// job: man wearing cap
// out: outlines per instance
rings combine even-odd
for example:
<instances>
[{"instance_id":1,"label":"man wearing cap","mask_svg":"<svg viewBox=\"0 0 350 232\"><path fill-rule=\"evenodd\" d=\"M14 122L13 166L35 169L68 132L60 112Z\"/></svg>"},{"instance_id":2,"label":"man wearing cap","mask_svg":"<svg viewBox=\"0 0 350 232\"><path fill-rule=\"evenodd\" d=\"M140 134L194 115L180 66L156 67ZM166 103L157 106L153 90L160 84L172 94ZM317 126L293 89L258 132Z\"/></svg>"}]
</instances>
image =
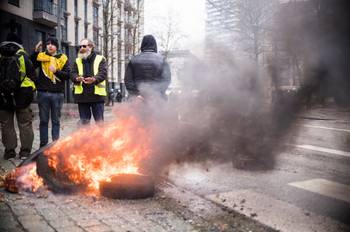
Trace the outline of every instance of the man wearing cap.
<instances>
[{"instance_id":1,"label":"man wearing cap","mask_svg":"<svg viewBox=\"0 0 350 232\"><path fill-rule=\"evenodd\" d=\"M52 137L52 141L58 140L60 135L60 123L61 111L64 99L65 81L69 79L69 66L68 59L66 55L59 52L58 51L59 46L57 38L51 37L45 41L46 50L44 52L40 52L43 44L40 42L36 45L34 54L32 54L31 58L35 68L39 68L39 74L36 82L37 92L37 98L39 109L39 114L40 122L39 126L40 132L40 147L45 146L48 142L48 125L50 116L51 114L51 120L52 128L51 133Z\"/></svg>"}]
</instances>

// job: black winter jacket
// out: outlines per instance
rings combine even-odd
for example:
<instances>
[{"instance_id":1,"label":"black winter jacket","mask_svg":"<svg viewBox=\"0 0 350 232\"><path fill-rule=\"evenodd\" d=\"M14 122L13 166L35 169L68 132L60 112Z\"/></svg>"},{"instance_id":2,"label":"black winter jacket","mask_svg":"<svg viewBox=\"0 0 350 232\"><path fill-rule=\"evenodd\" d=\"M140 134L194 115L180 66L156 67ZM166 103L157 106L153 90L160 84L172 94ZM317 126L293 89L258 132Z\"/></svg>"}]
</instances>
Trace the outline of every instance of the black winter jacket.
<instances>
[{"instance_id":1,"label":"black winter jacket","mask_svg":"<svg viewBox=\"0 0 350 232\"><path fill-rule=\"evenodd\" d=\"M104 102L105 98L104 96L96 95L94 93L94 86L99 83L107 79L107 73L106 62L104 58L101 62L100 62L97 75L94 75L93 69L94 63L96 57L96 53L92 52L90 56L85 60L84 59L82 60L83 64L83 77L95 77L96 81L95 83L91 84L87 84L83 83L83 93L81 94L75 94L74 97L76 103L85 103ZM71 72L71 79L73 83L77 83L75 79L79 76L76 62L74 62Z\"/></svg>"},{"instance_id":2,"label":"black winter jacket","mask_svg":"<svg viewBox=\"0 0 350 232\"><path fill-rule=\"evenodd\" d=\"M127 91L131 95L147 95L147 92L150 91L158 93L162 96L165 96L165 92L169 85L171 81L171 75L170 68L168 64L163 56L157 53L157 45L155 40L153 36L148 35L143 38L141 46L141 53L133 57L130 61L127 67L124 78ZM143 89L143 85L146 89Z\"/></svg>"},{"instance_id":3,"label":"black winter jacket","mask_svg":"<svg viewBox=\"0 0 350 232\"><path fill-rule=\"evenodd\" d=\"M59 93L63 93L65 88L65 81L69 79L69 75L70 69L68 60L61 70L56 72L55 75L62 81L56 81L56 83L53 83L50 79L46 77L42 70L40 61L37 61L38 52L36 52L31 55L31 59L35 69L39 68L39 75L35 83L37 90L40 91ZM62 54L57 54L55 57L59 58ZM48 53L45 54L49 55Z\"/></svg>"},{"instance_id":4,"label":"black winter jacket","mask_svg":"<svg viewBox=\"0 0 350 232\"><path fill-rule=\"evenodd\" d=\"M32 87L22 87L15 92L14 97L5 95L2 94L0 98L0 110L13 111L17 109L25 108L29 106L33 99L34 92ZM23 47L17 43L4 41L0 46L0 54L6 56L11 56L15 54L19 49L23 49ZM25 62L26 72L26 76L33 81L37 80L36 79L35 71L33 65L26 53L22 53Z\"/></svg>"}]
</instances>

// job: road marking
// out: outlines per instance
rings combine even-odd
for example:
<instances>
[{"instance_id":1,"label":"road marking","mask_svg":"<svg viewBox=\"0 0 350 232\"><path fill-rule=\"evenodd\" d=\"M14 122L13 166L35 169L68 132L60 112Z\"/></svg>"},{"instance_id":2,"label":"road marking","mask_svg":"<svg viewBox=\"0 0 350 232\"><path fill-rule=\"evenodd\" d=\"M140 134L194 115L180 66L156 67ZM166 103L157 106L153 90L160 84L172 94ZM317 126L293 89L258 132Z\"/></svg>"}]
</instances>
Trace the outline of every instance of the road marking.
<instances>
[{"instance_id":1,"label":"road marking","mask_svg":"<svg viewBox=\"0 0 350 232\"><path fill-rule=\"evenodd\" d=\"M303 144L305 145L294 145L295 147L304 149L309 150L323 152L338 155L348 157L350 157L350 152L349 152L338 150L322 147L311 145L307 145Z\"/></svg>"},{"instance_id":2,"label":"road marking","mask_svg":"<svg viewBox=\"0 0 350 232\"><path fill-rule=\"evenodd\" d=\"M310 212L286 202L273 198L264 194L258 193L249 189L244 190L240 190L222 193L207 195L206 198L216 203L224 206L254 219L277 230L292 232L299 232L301 231L306 232L313 231L323 232L336 231L340 232L343 231L350 231L349 226L328 217L323 216Z\"/></svg>"},{"instance_id":3,"label":"road marking","mask_svg":"<svg viewBox=\"0 0 350 232\"><path fill-rule=\"evenodd\" d=\"M315 193L329 197L333 198L350 203L350 186L334 182L324 179L310 179L312 180L308 180L299 182L295 182L289 183L289 185L309 191Z\"/></svg>"},{"instance_id":4,"label":"road marking","mask_svg":"<svg viewBox=\"0 0 350 232\"><path fill-rule=\"evenodd\" d=\"M320 126L306 125L303 124L304 127L314 128L321 129L331 130L338 131L346 132L350 132L350 130L348 129L335 128L329 127Z\"/></svg>"}]
</instances>

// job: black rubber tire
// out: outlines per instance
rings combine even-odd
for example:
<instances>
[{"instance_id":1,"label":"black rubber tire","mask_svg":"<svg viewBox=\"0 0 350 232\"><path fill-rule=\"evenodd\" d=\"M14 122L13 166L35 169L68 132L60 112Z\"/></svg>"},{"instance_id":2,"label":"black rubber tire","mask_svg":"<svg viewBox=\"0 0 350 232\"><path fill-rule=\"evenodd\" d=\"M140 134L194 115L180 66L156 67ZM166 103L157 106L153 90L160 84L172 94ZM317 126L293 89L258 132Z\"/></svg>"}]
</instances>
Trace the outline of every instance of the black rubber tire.
<instances>
[{"instance_id":1,"label":"black rubber tire","mask_svg":"<svg viewBox=\"0 0 350 232\"><path fill-rule=\"evenodd\" d=\"M66 194L80 192L86 190L86 185L80 184L82 185L78 185L68 180L68 179L65 175L57 173L52 169L48 166L48 160L47 156L41 154L37 156L37 174L43 178L45 183L51 191L58 193L68 193Z\"/></svg>"},{"instance_id":2,"label":"black rubber tire","mask_svg":"<svg viewBox=\"0 0 350 232\"><path fill-rule=\"evenodd\" d=\"M146 175L128 174L122 174L112 177L111 182L100 182L100 191L101 195L109 198L118 199L141 199L146 198L153 197L155 192L155 185L154 181L152 177Z\"/></svg>"}]
</instances>

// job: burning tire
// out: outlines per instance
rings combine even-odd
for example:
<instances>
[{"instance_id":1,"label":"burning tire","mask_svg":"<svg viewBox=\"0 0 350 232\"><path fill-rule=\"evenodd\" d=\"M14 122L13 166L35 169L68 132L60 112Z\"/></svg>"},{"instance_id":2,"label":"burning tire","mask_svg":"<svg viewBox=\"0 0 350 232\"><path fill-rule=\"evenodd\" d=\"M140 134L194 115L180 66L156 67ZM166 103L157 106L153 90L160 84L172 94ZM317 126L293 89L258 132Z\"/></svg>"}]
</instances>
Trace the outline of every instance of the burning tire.
<instances>
[{"instance_id":1,"label":"burning tire","mask_svg":"<svg viewBox=\"0 0 350 232\"><path fill-rule=\"evenodd\" d=\"M112 177L110 182L105 181L100 183L100 191L101 195L109 198L120 199L139 199L151 197L154 195L155 189L154 181L151 177L146 175L130 174L122 174Z\"/></svg>"},{"instance_id":2,"label":"burning tire","mask_svg":"<svg viewBox=\"0 0 350 232\"><path fill-rule=\"evenodd\" d=\"M48 164L48 157L43 154L40 154L37 158L37 174L43 178L45 183L48 187L48 188L54 192L63 193L75 193L80 192L85 190L86 188L84 184L79 184L79 185L70 181L67 176L66 177L63 173L59 173L52 169Z\"/></svg>"}]
</instances>

